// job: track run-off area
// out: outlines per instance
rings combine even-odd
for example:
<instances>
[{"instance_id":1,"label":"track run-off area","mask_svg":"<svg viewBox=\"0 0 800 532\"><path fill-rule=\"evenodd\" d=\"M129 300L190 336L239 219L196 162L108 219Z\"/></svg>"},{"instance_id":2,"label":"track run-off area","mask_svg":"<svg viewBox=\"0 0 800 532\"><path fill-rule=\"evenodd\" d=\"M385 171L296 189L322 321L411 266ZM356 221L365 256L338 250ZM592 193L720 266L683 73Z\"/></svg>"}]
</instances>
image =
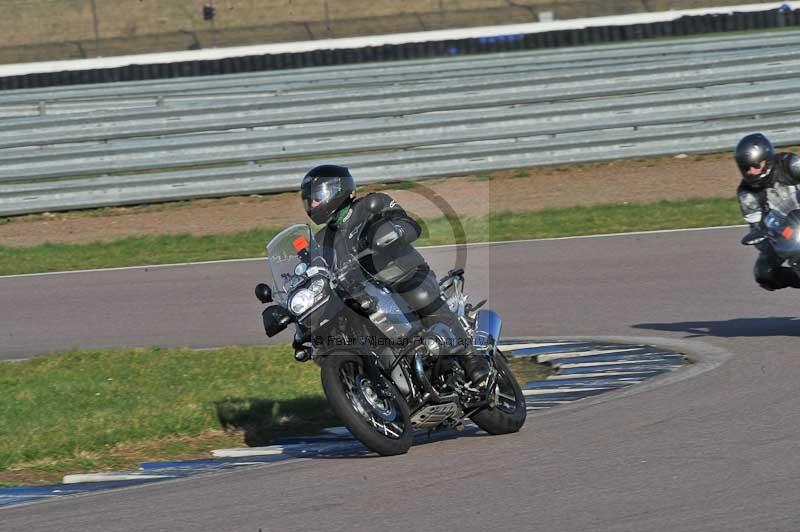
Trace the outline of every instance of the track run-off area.
<instances>
[{"instance_id":1,"label":"track run-off area","mask_svg":"<svg viewBox=\"0 0 800 532\"><path fill-rule=\"evenodd\" d=\"M343 530L513 530L710 531L795 530L800 516L800 464L797 443L800 439L800 356L797 351L799 293L790 290L768 293L752 282L753 251L738 244L743 228L714 229L473 245L467 249L467 290L474 300L489 297L489 306L502 314L506 337L608 337L653 340L688 354L695 364L644 384L531 415L520 434L500 437L477 435L416 445L408 455L389 458L366 457L305 459L5 509L0 512L0 530L178 530ZM252 285L269 277L262 260L208 264L0 278L3 313L0 329L5 358L20 358L67 348L148 345L203 347L263 342L258 303L252 296ZM454 266L454 247L441 247L422 250L438 273Z\"/></svg>"}]
</instances>

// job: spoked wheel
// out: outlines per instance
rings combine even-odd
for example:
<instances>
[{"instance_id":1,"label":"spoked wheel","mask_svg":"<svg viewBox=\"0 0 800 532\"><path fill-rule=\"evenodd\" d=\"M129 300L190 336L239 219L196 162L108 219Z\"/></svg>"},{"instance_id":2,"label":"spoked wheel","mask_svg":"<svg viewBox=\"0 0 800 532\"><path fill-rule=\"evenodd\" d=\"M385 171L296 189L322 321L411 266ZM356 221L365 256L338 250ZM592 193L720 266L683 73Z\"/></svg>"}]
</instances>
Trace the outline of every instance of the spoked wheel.
<instances>
[{"instance_id":1,"label":"spoked wheel","mask_svg":"<svg viewBox=\"0 0 800 532\"><path fill-rule=\"evenodd\" d=\"M326 357L322 364L321 378L325 394L334 411L353 435L371 450L382 455L393 455L406 453L411 445L413 437L408 406L398 390L388 381L384 384L388 389L388 393L382 393L370 379L361 357L351 354L335 353Z\"/></svg>"},{"instance_id":2,"label":"spoked wheel","mask_svg":"<svg viewBox=\"0 0 800 532\"><path fill-rule=\"evenodd\" d=\"M496 384L493 392L495 407L483 409L470 417L481 429L491 434L505 434L519 431L526 419L527 413L525 399L521 389L516 379L499 350L494 359L494 363L497 371Z\"/></svg>"}]
</instances>

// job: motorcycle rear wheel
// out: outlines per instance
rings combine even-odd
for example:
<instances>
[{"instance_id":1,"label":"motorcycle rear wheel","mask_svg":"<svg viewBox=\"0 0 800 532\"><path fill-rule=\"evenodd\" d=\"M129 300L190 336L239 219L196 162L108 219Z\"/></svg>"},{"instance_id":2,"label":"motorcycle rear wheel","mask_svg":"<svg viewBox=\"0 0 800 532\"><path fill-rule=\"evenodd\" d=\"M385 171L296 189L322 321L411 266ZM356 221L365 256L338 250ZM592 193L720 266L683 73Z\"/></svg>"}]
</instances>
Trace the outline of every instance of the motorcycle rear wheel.
<instances>
[{"instance_id":1,"label":"motorcycle rear wheel","mask_svg":"<svg viewBox=\"0 0 800 532\"><path fill-rule=\"evenodd\" d=\"M374 384L370 380L362 358L356 355L343 352L327 355L321 365L321 379L326 398L334 411L351 433L369 449L383 456L402 454L407 453L412 443L413 435L408 404L391 382L386 382L390 397L381 397Z\"/></svg>"},{"instance_id":2,"label":"motorcycle rear wheel","mask_svg":"<svg viewBox=\"0 0 800 532\"><path fill-rule=\"evenodd\" d=\"M500 402L493 408L484 409L472 415L470 419L483 430L490 434L497 435L518 432L524 424L527 416L527 409L523 393L516 379L502 354L498 352L495 357L494 361L497 372L497 383Z\"/></svg>"}]
</instances>

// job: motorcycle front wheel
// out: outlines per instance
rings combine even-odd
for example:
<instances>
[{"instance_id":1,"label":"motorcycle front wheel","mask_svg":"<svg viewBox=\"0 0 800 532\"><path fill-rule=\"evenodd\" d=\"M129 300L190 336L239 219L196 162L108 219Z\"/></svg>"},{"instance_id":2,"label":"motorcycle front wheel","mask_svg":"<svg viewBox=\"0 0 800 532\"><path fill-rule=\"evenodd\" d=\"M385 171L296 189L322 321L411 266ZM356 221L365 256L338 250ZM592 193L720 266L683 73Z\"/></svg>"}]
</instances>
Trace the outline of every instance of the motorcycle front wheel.
<instances>
[{"instance_id":1,"label":"motorcycle front wheel","mask_svg":"<svg viewBox=\"0 0 800 532\"><path fill-rule=\"evenodd\" d=\"M527 409L523 393L516 379L502 354L498 351L494 359L495 366L497 371L495 396L495 407L481 410L470 417L482 430L495 435L518 432L525 422L527 414Z\"/></svg>"},{"instance_id":2,"label":"motorcycle front wheel","mask_svg":"<svg viewBox=\"0 0 800 532\"><path fill-rule=\"evenodd\" d=\"M334 411L351 433L369 449L381 455L387 456L407 453L411 445L413 436L408 405L399 392L390 381L384 383L388 393L380 391L377 385L371 381L364 360L360 356L343 352L327 355L321 365L321 379L326 398Z\"/></svg>"}]
</instances>

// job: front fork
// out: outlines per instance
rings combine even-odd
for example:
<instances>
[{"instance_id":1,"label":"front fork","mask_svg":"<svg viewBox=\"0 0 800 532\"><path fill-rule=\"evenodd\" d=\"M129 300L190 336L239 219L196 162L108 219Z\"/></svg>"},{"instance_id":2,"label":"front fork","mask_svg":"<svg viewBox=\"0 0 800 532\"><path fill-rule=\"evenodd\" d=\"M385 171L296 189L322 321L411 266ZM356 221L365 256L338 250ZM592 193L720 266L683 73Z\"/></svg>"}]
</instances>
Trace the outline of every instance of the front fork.
<instances>
[{"instance_id":1,"label":"front fork","mask_svg":"<svg viewBox=\"0 0 800 532\"><path fill-rule=\"evenodd\" d=\"M388 377L385 376L380 366L378 355L368 349L363 349L362 357L370 380L373 384L375 390L379 397L386 399L396 399L395 395L391 389L387 384Z\"/></svg>"}]
</instances>

